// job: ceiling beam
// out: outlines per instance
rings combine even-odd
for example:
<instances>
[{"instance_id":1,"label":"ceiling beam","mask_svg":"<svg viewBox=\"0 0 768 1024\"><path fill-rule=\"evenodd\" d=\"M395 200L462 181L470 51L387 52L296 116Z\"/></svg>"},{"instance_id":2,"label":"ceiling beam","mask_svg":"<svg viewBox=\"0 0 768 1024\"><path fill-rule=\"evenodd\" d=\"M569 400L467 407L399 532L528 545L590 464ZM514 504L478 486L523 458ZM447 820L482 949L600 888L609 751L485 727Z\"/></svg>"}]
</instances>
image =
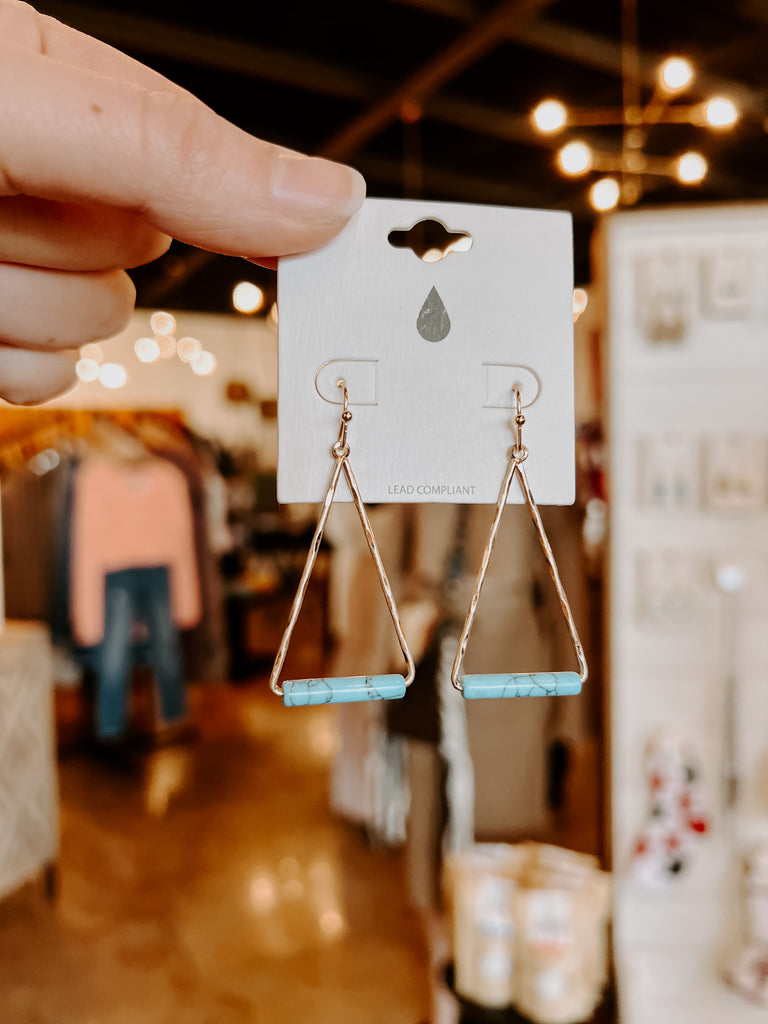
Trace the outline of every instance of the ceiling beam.
<instances>
[{"instance_id":1,"label":"ceiling beam","mask_svg":"<svg viewBox=\"0 0 768 1024\"><path fill-rule=\"evenodd\" d=\"M454 77L476 62L503 39L509 23L513 21L526 21L535 17L554 0L507 0L479 20L450 46L409 76L388 95L350 122L328 141L321 151L324 155L333 159L347 159L399 117L404 104L413 103L420 106Z\"/></svg>"},{"instance_id":2,"label":"ceiling beam","mask_svg":"<svg viewBox=\"0 0 768 1024\"><path fill-rule=\"evenodd\" d=\"M94 36L121 48L266 81L358 103L372 103L386 92L390 84L376 77L284 51L235 40L138 16L122 14L112 9L96 8L66 0L39 0L38 9ZM531 130L526 117L513 114L505 109L445 96L434 96L425 105L424 114L435 121L513 142L533 144L542 142Z\"/></svg>"},{"instance_id":3,"label":"ceiling beam","mask_svg":"<svg viewBox=\"0 0 768 1024\"><path fill-rule=\"evenodd\" d=\"M622 73L621 42L588 32L567 24L544 19L519 23L511 22L506 26L506 37L531 49L620 77ZM697 88L704 93L725 93L734 96L746 112L759 117L765 116L766 90L747 87L743 82L708 73L701 68L697 74ZM400 5L415 7L435 15L466 22L482 17L482 9L472 0L389 0ZM639 55L641 80L645 85L653 86L660 54L641 50ZM746 4L747 12L755 21L768 21L762 0L753 0ZM708 58L713 65L720 63L719 52L715 51Z\"/></svg>"},{"instance_id":4,"label":"ceiling beam","mask_svg":"<svg viewBox=\"0 0 768 1024\"><path fill-rule=\"evenodd\" d=\"M67 0L39 0L36 6L40 12L51 15L69 25L118 47L249 78L265 80L291 87L345 99L372 100L381 95L381 84L367 75L333 64L225 36L218 35L153 18L125 14L108 7L97 8Z\"/></svg>"}]
</instances>

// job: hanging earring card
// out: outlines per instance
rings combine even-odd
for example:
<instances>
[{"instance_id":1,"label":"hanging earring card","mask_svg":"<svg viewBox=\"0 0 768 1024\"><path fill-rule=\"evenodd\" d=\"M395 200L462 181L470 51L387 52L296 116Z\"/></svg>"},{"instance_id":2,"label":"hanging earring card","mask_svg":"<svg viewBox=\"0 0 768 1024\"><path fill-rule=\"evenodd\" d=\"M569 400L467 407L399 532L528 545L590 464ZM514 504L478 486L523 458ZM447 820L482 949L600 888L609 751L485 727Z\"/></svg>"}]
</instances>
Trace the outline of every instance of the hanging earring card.
<instances>
[{"instance_id":1,"label":"hanging earring card","mask_svg":"<svg viewBox=\"0 0 768 1024\"><path fill-rule=\"evenodd\" d=\"M522 439L530 454L525 469L538 504L572 504L575 491L572 298L573 288L571 216L567 213L459 204L369 199L335 240L316 252L281 258L278 273L279 342L278 499L282 502L322 501L334 465L330 450L338 435L343 394L335 382L345 380L353 418L349 427L350 458L365 502L496 503L514 436L515 386L520 390L525 421ZM509 502L522 503L520 488L512 487ZM339 486L338 499L350 499L345 483Z\"/></svg>"}]
</instances>

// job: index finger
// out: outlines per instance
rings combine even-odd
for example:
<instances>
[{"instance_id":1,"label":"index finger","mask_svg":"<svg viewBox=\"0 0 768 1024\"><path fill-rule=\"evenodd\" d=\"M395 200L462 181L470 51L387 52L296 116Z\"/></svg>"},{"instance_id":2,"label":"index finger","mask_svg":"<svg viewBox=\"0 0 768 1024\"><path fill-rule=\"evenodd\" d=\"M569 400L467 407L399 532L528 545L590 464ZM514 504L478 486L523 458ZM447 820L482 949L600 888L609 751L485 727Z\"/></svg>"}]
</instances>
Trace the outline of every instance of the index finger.
<instances>
[{"instance_id":1,"label":"index finger","mask_svg":"<svg viewBox=\"0 0 768 1024\"><path fill-rule=\"evenodd\" d=\"M186 242L223 253L259 258L303 251L321 245L334 235L363 200L365 189L362 177L350 167L305 156L254 138L223 119L191 95L152 77L151 84L120 79L43 55L26 45L15 45L0 42L0 195L22 194L76 202L96 202L138 212L160 230Z\"/></svg>"}]
</instances>

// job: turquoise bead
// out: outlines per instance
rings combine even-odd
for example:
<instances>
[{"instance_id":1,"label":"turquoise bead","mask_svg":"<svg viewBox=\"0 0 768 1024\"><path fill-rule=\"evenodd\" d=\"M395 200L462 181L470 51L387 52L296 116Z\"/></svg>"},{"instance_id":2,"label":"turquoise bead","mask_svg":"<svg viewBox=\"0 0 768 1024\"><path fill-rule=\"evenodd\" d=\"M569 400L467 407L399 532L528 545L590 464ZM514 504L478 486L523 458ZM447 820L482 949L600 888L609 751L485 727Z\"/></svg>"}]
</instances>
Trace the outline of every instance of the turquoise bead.
<instances>
[{"instance_id":1,"label":"turquoise bead","mask_svg":"<svg viewBox=\"0 0 768 1024\"><path fill-rule=\"evenodd\" d=\"M577 672L536 672L532 673L467 675L463 678L463 696L467 699L502 698L537 696L554 696L575 695L581 692L581 679Z\"/></svg>"},{"instance_id":2,"label":"turquoise bead","mask_svg":"<svg viewBox=\"0 0 768 1024\"><path fill-rule=\"evenodd\" d=\"M391 675L302 679L283 682L283 701L285 706L294 707L338 703L358 702L372 700L386 700L403 698L406 690L404 676L393 674Z\"/></svg>"}]
</instances>

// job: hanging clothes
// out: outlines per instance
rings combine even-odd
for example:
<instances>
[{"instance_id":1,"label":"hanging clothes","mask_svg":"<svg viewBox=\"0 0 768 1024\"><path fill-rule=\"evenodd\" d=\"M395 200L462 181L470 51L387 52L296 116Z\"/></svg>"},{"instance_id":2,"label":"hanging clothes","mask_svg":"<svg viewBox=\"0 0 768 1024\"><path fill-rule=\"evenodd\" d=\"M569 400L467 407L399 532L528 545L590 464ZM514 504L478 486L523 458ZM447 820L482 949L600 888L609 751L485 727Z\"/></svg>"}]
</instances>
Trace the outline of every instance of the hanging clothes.
<instances>
[{"instance_id":1,"label":"hanging clothes","mask_svg":"<svg viewBox=\"0 0 768 1024\"><path fill-rule=\"evenodd\" d=\"M195 554L193 521L186 480L181 472L168 462L153 457L113 464L102 458L93 458L84 463L76 477L73 502L70 593L73 630L76 641L84 646L94 646L103 640L105 619L104 582L107 573L133 568L167 567L169 573L171 617L178 628L192 628L201 618L200 590Z\"/></svg>"},{"instance_id":2,"label":"hanging clothes","mask_svg":"<svg viewBox=\"0 0 768 1024\"><path fill-rule=\"evenodd\" d=\"M104 638L99 646L95 664L98 680L96 699L96 732L103 739L118 737L124 733L128 716L127 697L129 676L133 658L132 645L137 624L144 624L147 635L147 659L155 673L161 718L166 723L178 722L187 715L187 700L183 677L179 636L172 619L168 568L163 567L128 569L107 573L105 581L105 621Z\"/></svg>"}]
</instances>

